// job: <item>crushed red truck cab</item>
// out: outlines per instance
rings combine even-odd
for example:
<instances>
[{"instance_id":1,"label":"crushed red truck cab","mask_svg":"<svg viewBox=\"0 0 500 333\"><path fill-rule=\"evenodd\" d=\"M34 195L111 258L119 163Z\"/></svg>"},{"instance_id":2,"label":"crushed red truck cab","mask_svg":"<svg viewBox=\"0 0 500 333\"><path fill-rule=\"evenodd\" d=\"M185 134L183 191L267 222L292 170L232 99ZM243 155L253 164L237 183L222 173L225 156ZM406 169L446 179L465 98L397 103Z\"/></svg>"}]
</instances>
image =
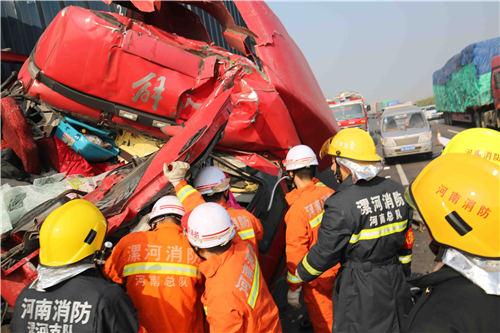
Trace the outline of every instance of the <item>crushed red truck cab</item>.
<instances>
[{"instance_id":1,"label":"crushed red truck cab","mask_svg":"<svg viewBox=\"0 0 500 333\"><path fill-rule=\"evenodd\" d=\"M17 135L30 136L16 128L25 128L28 122L18 115L21 104L25 113L39 113L36 125L47 136L52 136L56 125L67 117L104 129L116 135L126 131L146 136L163 144L157 152L144 157L137 157L111 171L94 191L64 193L40 205L21 218L12 230L2 236L2 297L12 305L21 289L36 277L38 245L37 230L49 211L76 196L93 201L109 220L109 238L115 241L128 232L147 213L158 198L174 191L161 172L164 163L180 160L192 163L192 177L207 163L217 165L232 177L232 189L239 203L254 213L263 223L265 233L260 248L263 271L268 283L282 272L284 256L284 225L282 220L286 209L284 198L285 187L279 187L273 197L271 191L282 172L280 163L291 146L302 143L318 151L324 141L335 133L337 128L323 95L303 55L278 19L264 2L235 2L248 28L237 26L223 2L185 2L192 6L198 6L219 20L228 43L241 54L232 53L210 42L200 20L182 20L197 15L181 2L161 3L150 1L141 3L150 13L139 13L129 9L127 16L70 6L62 10L43 33L18 75L18 79L2 93L2 114L12 114L13 123L2 121L2 133L14 133L12 137L1 137L4 143L16 147L15 152L24 164L36 166L29 172L36 172L37 163L45 158L39 138L29 137L14 143ZM183 25L165 26L162 16L174 15Z\"/></svg>"}]
</instances>

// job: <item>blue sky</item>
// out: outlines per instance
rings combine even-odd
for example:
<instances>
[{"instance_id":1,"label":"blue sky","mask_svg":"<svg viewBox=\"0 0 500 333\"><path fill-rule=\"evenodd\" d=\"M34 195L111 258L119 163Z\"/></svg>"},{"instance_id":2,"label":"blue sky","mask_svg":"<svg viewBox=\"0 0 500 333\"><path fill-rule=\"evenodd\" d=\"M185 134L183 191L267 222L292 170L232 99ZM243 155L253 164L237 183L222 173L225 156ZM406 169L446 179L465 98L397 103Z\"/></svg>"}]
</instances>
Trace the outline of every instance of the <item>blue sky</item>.
<instances>
[{"instance_id":1,"label":"blue sky","mask_svg":"<svg viewBox=\"0 0 500 333\"><path fill-rule=\"evenodd\" d=\"M432 73L443 65L448 59L470 43L499 36L500 2L302 2L267 2L285 26L306 57L326 97L333 97L341 90L355 90L363 94L370 103L387 98L413 101L432 95Z\"/></svg>"}]
</instances>

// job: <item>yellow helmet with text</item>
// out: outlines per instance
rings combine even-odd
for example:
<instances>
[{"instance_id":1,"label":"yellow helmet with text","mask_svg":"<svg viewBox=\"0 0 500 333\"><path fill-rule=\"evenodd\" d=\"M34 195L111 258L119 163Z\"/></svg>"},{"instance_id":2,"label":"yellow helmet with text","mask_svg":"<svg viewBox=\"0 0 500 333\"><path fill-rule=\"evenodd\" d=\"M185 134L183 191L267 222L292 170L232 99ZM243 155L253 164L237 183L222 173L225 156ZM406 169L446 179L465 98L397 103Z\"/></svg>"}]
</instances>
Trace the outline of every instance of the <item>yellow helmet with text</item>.
<instances>
[{"instance_id":1,"label":"yellow helmet with text","mask_svg":"<svg viewBox=\"0 0 500 333\"><path fill-rule=\"evenodd\" d=\"M457 153L458 154L448 154L437 158L428 164L416 178L409 188L410 198L428 227L434 240L439 243L479 257L500 259L500 218L499 213L500 169L497 165L477 156Z\"/></svg>"},{"instance_id":2,"label":"yellow helmet with text","mask_svg":"<svg viewBox=\"0 0 500 333\"><path fill-rule=\"evenodd\" d=\"M96 206L87 200L79 199L74 199L57 208L49 214L42 224L39 237L40 243L40 252L39 254L40 264L51 267L57 267L64 266L75 263L92 255L101 249L107 229L107 222L104 216Z\"/></svg>"},{"instance_id":3,"label":"yellow helmet with text","mask_svg":"<svg viewBox=\"0 0 500 333\"><path fill-rule=\"evenodd\" d=\"M327 155L346 158L358 161L377 162L383 160L376 152L376 145L368 132L358 128L347 128L341 130L334 136L327 140L323 145L320 152L320 159Z\"/></svg>"},{"instance_id":4,"label":"yellow helmet with text","mask_svg":"<svg viewBox=\"0 0 500 333\"><path fill-rule=\"evenodd\" d=\"M443 150L442 155L454 153L462 153L475 155L483 158L500 166L500 132L492 129L484 128L470 128L472 129L467 129L457 134L448 142Z\"/></svg>"}]
</instances>

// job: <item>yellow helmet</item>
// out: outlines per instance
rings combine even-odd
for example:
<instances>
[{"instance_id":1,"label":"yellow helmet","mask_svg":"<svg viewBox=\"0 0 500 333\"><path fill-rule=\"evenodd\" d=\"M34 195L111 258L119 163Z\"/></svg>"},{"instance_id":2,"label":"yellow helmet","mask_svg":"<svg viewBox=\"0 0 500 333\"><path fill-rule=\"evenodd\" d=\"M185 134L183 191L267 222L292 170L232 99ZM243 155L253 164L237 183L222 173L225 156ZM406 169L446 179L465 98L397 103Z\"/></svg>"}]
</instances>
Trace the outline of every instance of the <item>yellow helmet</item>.
<instances>
[{"instance_id":1,"label":"yellow helmet","mask_svg":"<svg viewBox=\"0 0 500 333\"><path fill-rule=\"evenodd\" d=\"M58 267L75 263L91 255L100 250L107 230L107 221L99 209L90 202L82 199L75 199L59 207L50 213L44 221L40 230L40 251L39 255L40 263L45 266Z\"/></svg>"},{"instance_id":2,"label":"yellow helmet","mask_svg":"<svg viewBox=\"0 0 500 333\"><path fill-rule=\"evenodd\" d=\"M492 129L482 128L472 128L463 131L455 135L448 143L443 150L442 155L453 153L463 153L476 155L497 164L497 166L500 166L500 132Z\"/></svg>"},{"instance_id":3,"label":"yellow helmet","mask_svg":"<svg viewBox=\"0 0 500 333\"><path fill-rule=\"evenodd\" d=\"M365 161L372 162L381 161L382 159L376 152L376 147L374 142L368 132L358 128L347 128L341 130L334 136L327 140L323 145L320 152L320 158L329 155L347 158L359 161Z\"/></svg>"},{"instance_id":4,"label":"yellow helmet","mask_svg":"<svg viewBox=\"0 0 500 333\"><path fill-rule=\"evenodd\" d=\"M476 256L498 259L500 258L500 218L499 214L500 168L494 164L474 155L462 154L449 154L437 158L426 166L410 186L410 196L423 219L427 225L434 240L440 243Z\"/></svg>"}]
</instances>

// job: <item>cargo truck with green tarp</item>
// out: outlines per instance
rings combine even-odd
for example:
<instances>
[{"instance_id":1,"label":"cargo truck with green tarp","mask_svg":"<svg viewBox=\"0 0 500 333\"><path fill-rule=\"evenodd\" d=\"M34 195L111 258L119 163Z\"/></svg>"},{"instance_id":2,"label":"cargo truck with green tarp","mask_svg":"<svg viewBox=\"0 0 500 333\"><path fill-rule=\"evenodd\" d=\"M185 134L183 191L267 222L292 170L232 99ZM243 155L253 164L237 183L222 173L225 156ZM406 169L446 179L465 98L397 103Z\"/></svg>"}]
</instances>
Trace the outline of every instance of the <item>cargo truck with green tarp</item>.
<instances>
[{"instance_id":1,"label":"cargo truck with green tarp","mask_svg":"<svg viewBox=\"0 0 500 333\"><path fill-rule=\"evenodd\" d=\"M447 61L443 67L433 73L433 90L437 110L444 113L445 123L451 125L453 121L472 122L478 127L493 127L500 128L500 110L495 108L492 85L492 60L500 54L500 37L498 37L471 44Z\"/></svg>"}]
</instances>

